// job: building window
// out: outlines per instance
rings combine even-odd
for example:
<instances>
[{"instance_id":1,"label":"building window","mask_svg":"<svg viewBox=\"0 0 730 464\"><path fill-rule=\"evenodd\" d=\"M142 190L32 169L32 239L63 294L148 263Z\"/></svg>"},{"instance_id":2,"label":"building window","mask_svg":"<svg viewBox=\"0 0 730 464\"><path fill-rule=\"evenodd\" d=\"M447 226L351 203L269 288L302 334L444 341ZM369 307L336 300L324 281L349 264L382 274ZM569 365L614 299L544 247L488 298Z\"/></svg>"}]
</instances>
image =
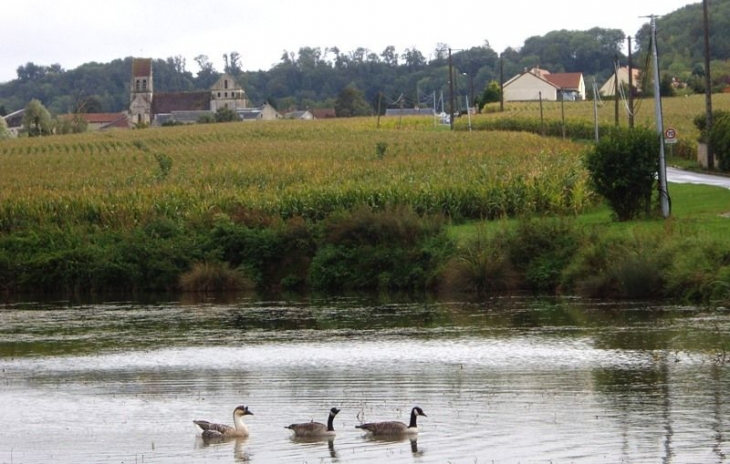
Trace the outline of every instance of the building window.
<instances>
[{"instance_id":1,"label":"building window","mask_svg":"<svg viewBox=\"0 0 730 464\"><path fill-rule=\"evenodd\" d=\"M136 85L136 91L139 92L140 90L140 81L138 80L137 79L135 83Z\"/></svg>"},{"instance_id":2,"label":"building window","mask_svg":"<svg viewBox=\"0 0 730 464\"><path fill-rule=\"evenodd\" d=\"M221 93L219 91L217 94L218 99L219 98L221 97Z\"/></svg>"},{"instance_id":3,"label":"building window","mask_svg":"<svg viewBox=\"0 0 730 464\"><path fill-rule=\"evenodd\" d=\"M146 79L143 79L142 82L142 90L145 91L147 90L147 83Z\"/></svg>"},{"instance_id":4,"label":"building window","mask_svg":"<svg viewBox=\"0 0 730 464\"><path fill-rule=\"evenodd\" d=\"M227 79L225 80L224 81L224 88L227 89L228 89L228 83Z\"/></svg>"}]
</instances>

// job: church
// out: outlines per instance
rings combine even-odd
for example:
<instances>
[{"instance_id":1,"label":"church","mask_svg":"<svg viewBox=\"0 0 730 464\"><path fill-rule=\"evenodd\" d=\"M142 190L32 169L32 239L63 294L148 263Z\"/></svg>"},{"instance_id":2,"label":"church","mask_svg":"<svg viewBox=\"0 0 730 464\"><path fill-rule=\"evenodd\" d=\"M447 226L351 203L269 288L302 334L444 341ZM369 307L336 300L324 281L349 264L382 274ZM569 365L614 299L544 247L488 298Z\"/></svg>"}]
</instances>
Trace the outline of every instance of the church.
<instances>
[{"instance_id":1,"label":"church","mask_svg":"<svg viewBox=\"0 0 730 464\"><path fill-rule=\"evenodd\" d=\"M132 76L130 86L130 96L129 119L131 126L140 126L161 125L166 122L171 121L182 123L194 123L206 115L214 116L220 108L228 108L235 111L244 119L244 115L249 115L253 111L260 110L263 117L264 109L252 108L243 88L237 84L234 78L228 74L223 73L210 90L204 91L180 92L154 92L154 84L152 64L152 59L144 58L134 58L132 64Z\"/></svg>"}]
</instances>

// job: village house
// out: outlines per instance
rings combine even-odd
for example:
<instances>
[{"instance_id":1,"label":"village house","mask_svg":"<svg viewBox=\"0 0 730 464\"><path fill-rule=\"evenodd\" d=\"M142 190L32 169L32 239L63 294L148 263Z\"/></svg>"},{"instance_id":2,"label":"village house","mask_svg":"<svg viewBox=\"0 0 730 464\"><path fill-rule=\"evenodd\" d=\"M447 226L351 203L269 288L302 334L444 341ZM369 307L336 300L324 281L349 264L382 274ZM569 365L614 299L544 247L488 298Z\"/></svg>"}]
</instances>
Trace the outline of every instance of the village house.
<instances>
[{"instance_id":1,"label":"village house","mask_svg":"<svg viewBox=\"0 0 730 464\"><path fill-rule=\"evenodd\" d=\"M311 120L315 119L313 114L308 110L295 110L293 111L285 112L283 116L284 119L297 120Z\"/></svg>"},{"instance_id":2,"label":"village house","mask_svg":"<svg viewBox=\"0 0 730 464\"><path fill-rule=\"evenodd\" d=\"M82 113L78 115L88 124L88 130L93 131L103 130L115 128L128 128L129 123L127 114L122 112L123 113Z\"/></svg>"},{"instance_id":3,"label":"village house","mask_svg":"<svg viewBox=\"0 0 730 464\"><path fill-rule=\"evenodd\" d=\"M11 137L17 137L22 129L22 125L25 109L17 110L8 114L4 117L7 127Z\"/></svg>"},{"instance_id":4,"label":"village house","mask_svg":"<svg viewBox=\"0 0 730 464\"><path fill-rule=\"evenodd\" d=\"M336 112L334 108L315 108L310 110L312 114L315 119L325 119L336 118Z\"/></svg>"},{"instance_id":5,"label":"village house","mask_svg":"<svg viewBox=\"0 0 730 464\"><path fill-rule=\"evenodd\" d=\"M620 67L603 85L599 90L599 94L602 96L608 96L613 97L615 94L616 84L616 80L618 77L618 84L627 89L629 85L629 71L628 67ZM640 73L641 73L639 69L632 68L632 84L635 90L639 88Z\"/></svg>"},{"instance_id":6,"label":"village house","mask_svg":"<svg viewBox=\"0 0 730 464\"><path fill-rule=\"evenodd\" d=\"M554 73L535 67L513 77L503 85L504 93L504 101L535 101L539 100L550 101L572 101L585 99L585 83L582 73Z\"/></svg>"},{"instance_id":7,"label":"village house","mask_svg":"<svg viewBox=\"0 0 730 464\"><path fill-rule=\"evenodd\" d=\"M243 121L249 121L272 120L282 119L283 117L274 107L267 103L257 108L241 108L235 111Z\"/></svg>"}]
</instances>

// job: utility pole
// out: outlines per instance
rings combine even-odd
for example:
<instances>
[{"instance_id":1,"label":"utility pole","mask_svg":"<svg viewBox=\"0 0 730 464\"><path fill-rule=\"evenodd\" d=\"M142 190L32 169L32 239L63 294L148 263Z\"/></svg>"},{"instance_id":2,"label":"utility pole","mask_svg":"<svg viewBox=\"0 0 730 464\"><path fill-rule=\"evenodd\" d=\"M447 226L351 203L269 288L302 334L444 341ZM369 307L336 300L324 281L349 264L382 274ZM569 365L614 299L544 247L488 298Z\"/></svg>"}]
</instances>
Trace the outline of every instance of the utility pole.
<instances>
[{"instance_id":1,"label":"utility pole","mask_svg":"<svg viewBox=\"0 0 730 464\"><path fill-rule=\"evenodd\" d=\"M707 159L708 169L714 169L714 155L709 136L713 126L712 93L712 82L710 68L711 55L710 51L709 34L708 5L708 0L703 0L703 14L704 36L704 49L705 55L704 59L705 71L705 89L706 111L706 132L708 136L707 141Z\"/></svg>"},{"instance_id":2,"label":"utility pole","mask_svg":"<svg viewBox=\"0 0 730 464\"><path fill-rule=\"evenodd\" d=\"M449 85L450 97L449 117L450 125L450 130L453 131L454 127L454 78L453 70L452 51L450 47L448 50Z\"/></svg>"},{"instance_id":3,"label":"utility pole","mask_svg":"<svg viewBox=\"0 0 730 464\"><path fill-rule=\"evenodd\" d=\"M628 113L629 128L632 129L634 128L634 93L633 76L632 53L632 41L630 36L627 37L628 41L628 76L629 98L629 115Z\"/></svg>"},{"instance_id":4,"label":"utility pole","mask_svg":"<svg viewBox=\"0 0 730 464\"><path fill-rule=\"evenodd\" d=\"M659 181L659 192L662 215L665 219L669 217L670 213L669 197L667 183L666 166L664 140L664 131L662 115L662 109L660 87L660 79L658 53L656 27L656 16L651 15L652 46L653 66L654 83L656 122L660 145L659 162L659 171L658 175Z\"/></svg>"},{"instance_id":5,"label":"utility pole","mask_svg":"<svg viewBox=\"0 0 730 464\"><path fill-rule=\"evenodd\" d=\"M382 91L378 91L378 103L377 118L377 122L376 126L379 130L380 126L381 106L382 100Z\"/></svg>"},{"instance_id":6,"label":"utility pole","mask_svg":"<svg viewBox=\"0 0 730 464\"><path fill-rule=\"evenodd\" d=\"M615 111L615 126L618 127L619 125L619 78L618 74L619 68L619 64L618 55L615 55L614 62L614 70L615 68L614 77L614 89Z\"/></svg>"},{"instance_id":7,"label":"utility pole","mask_svg":"<svg viewBox=\"0 0 730 464\"><path fill-rule=\"evenodd\" d=\"M499 59L500 65L500 112L504 112L504 83L503 60L503 55L504 54L500 53L500 61Z\"/></svg>"}]
</instances>

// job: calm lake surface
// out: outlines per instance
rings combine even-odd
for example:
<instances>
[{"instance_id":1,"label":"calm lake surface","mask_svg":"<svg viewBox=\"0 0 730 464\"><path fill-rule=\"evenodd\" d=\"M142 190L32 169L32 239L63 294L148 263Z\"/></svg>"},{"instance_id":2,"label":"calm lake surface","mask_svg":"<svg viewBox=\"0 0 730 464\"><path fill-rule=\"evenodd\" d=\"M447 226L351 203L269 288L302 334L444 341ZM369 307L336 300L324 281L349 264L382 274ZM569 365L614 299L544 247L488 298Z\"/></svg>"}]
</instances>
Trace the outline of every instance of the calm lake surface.
<instances>
[{"instance_id":1,"label":"calm lake surface","mask_svg":"<svg viewBox=\"0 0 730 464\"><path fill-rule=\"evenodd\" d=\"M572 299L493 298L476 302L388 297L347 297L278 301L243 296L225 301L124 302L96 304L61 302L0 304L0 463L178 463L182 462L339 463L725 463L730 452L730 362L723 357L730 346L730 310L638 303L610 303ZM248 405L255 415L246 418L251 434L248 439L216 444L203 443L193 418L232 424L232 410L239 404ZM362 421L407 420L413 405L420 405L428 416L419 418L420 433L417 440L373 440L354 427ZM328 409L342 408L334 423L337 435L333 441L294 441L285 426L295 422L326 421Z\"/></svg>"}]
</instances>

